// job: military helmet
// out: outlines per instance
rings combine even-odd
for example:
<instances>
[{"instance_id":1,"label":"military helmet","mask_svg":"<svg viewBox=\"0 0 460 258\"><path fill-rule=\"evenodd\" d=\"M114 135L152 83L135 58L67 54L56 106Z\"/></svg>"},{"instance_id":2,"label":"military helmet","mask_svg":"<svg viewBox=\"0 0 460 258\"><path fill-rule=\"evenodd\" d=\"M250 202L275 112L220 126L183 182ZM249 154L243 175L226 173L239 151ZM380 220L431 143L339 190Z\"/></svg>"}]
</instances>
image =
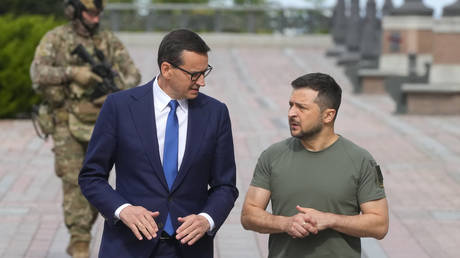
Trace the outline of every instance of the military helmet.
<instances>
[{"instance_id":1,"label":"military helmet","mask_svg":"<svg viewBox=\"0 0 460 258\"><path fill-rule=\"evenodd\" d=\"M84 11L99 11L99 12L103 10L105 5L105 0L65 0L65 12L67 16L72 19L79 18L81 17L81 12Z\"/></svg>"},{"instance_id":2,"label":"military helmet","mask_svg":"<svg viewBox=\"0 0 460 258\"><path fill-rule=\"evenodd\" d=\"M79 0L86 10L93 11L102 11L104 7L105 3L104 2L106 1L100 0Z\"/></svg>"}]
</instances>

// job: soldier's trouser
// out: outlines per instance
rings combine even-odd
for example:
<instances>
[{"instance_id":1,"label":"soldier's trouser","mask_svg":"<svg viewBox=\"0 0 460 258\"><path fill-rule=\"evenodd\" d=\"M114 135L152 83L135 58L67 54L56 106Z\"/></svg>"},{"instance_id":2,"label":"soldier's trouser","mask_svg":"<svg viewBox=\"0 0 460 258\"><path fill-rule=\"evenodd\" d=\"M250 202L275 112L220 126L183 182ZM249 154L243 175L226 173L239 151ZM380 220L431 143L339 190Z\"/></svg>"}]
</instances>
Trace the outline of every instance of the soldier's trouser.
<instances>
[{"instance_id":1,"label":"soldier's trouser","mask_svg":"<svg viewBox=\"0 0 460 258\"><path fill-rule=\"evenodd\" d=\"M76 140L71 134L66 123L61 123L57 122L53 136L54 144L53 151L55 155L55 172L57 176L61 178L63 190L63 207L65 223L71 235L71 245L77 242L84 241L90 242L91 238L90 232L97 216L97 211L86 199L81 192L78 183L78 177L84 158L87 146L87 143L82 143Z\"/></svg>"}]
</instances>

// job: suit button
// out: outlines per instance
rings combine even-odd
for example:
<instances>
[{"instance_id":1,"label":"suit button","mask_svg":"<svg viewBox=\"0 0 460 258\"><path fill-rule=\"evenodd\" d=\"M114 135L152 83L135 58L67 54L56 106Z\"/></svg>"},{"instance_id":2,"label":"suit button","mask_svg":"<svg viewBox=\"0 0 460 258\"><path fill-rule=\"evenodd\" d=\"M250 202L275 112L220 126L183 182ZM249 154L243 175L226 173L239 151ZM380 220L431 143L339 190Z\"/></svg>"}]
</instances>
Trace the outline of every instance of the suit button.
<instances>
[{"instance_id":1,"label":"suit button","mask_svg":"<svg viewBox=\"0 0 460 258\"><path fill-rule=\"evenodd\" d=\"M168 202L170 202L174 199L173 198L172 196L168 196Z\"/></svg>"}]
</instances>

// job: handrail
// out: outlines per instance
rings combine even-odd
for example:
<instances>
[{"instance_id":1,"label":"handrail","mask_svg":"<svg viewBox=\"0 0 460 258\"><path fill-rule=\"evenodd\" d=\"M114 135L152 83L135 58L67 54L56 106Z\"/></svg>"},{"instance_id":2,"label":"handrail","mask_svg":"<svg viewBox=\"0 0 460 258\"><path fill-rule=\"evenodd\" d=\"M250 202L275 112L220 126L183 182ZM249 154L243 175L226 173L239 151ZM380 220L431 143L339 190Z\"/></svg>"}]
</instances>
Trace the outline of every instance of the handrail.
<instances>
[{"instance_id":1,"label":"handrail","mask_svg":"<svg viewBox=\"0 0 460 258\"><path fill-rule=\"evenodd\" d=\"M144 4L126 3L108 3L104 10L137 10L141 8L152 10L201 10L206 9L219 10L242 11L304 11L324 11L328 10L327 8L323 9L317 9L301 7L284 7L276 5L232 5L234 6L227 5L205 4L199 4L177 3L179 4L171 3Z\"/></svg>"},{"instance_id":2,"label":"handrail","mask_svg":"<svg viewBox=\"0 0 460 258\"><path fill-rule=\"evenodd\" d=\"M117 31L124 30L167 31L176 27L186 27L190 29L203 31L228 32L243 32L258 33L256 32L268 33L275 32L296 34L315 31L326 31L329 24L326 14L329 8L321 9L317 9L297 7L285 7L271 4L261 5L237 5L231 6L227 5L203 4L144 3L137 3L111 3L106 6L105 10L108 15L103 15L103 23L107 24L111 29Z\"/></svg>"}]
</instances>

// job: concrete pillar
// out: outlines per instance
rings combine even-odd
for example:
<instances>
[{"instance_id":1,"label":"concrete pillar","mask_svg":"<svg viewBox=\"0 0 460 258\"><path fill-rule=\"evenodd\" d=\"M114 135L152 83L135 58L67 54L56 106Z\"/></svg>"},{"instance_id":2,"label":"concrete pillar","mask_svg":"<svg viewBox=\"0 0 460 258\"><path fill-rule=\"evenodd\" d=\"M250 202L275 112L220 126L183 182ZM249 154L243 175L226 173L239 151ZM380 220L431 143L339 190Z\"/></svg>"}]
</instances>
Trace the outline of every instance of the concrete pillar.
<instances>
[{"instance_id":1,"label":"concrete pillar","mask_svg":"<svg viewBox=\"0 0 460 258\"><path fill-rule=\"evenodd\" d=\"M340 55L336 63L340 65L345 65L347 66L352 65L358 62L360 58L360 51L362 31L363 23L361 19L360 14L359 0L351 0L350 14L347 27L345 43L346 47L345 51Z\"/></svg>"},{"instance_id":2,"label":"concrete pillar","mask_svg":"<svg viewBox=\"0 0 460 258\"><path fill-rule=\"evenodd\" d=\"M381 26L380 21L376 16L376 4L375 0L368 0L366 7L366 16L365 18L360 50L361 50L361 58L369 60L378 60L380 53L380 42Z\"/></svg>"},{"instance_id":3,"label":"concrete pillar","mask_svg":"<svg viewBox=\"0 0 460 258\"><path fill-rule=\"evenodd\" d=\"M345 0L337 0L337 2L333 12L332 21L332 31L331 29L334 45L332 48L327 51L326 56L337 56L345 51L345 45L347 29L347 19L345 13Z\"/></svg>"},{"instance_id":4,"label":"concrete pillar","mask_svg":"<svg viewBox=\"0 0 460 258\"><path fill-rule=\"evenodd\" d=\"M382 56L380 64L380 68L403 76L408 75L409 70L407 54L412 53L417 55L417 63L416 71L419 76L426 72L425 62L432 62L433 38L433 10L425 6L421 0L406 0L404 4L399 8L393 10L390 16L384 16L383 21L382 50Z\"/></svg>"},{"instance_id":5,"label":"concrete pillar","mask_svg":"<svg viewBox=\"0 0 460 258\"><path fill-rule=\"evenodd\" d=\"M333 23L333 27L332 30L334 43L338 45L344 45L345 43L347 20L345 14L345 1L343 0L338 0L337 3L336 7L334 9Z\"/></svg>"},{"instance_id":6,"label":"concrete pillar","mask_svg":"<svg viewBox=\"0 0 460 258\"><path fill-rule=\"evenodd\" d=\"M358 78L357 74L360 69L369 68L376 68L378 65L378 61L380 53L381 31L381 20L376 15L377 12L376 7L376 0L368 0L366 6L366 16L363 23L364 23L362 32L362 36L360 44L360 52L353 56L351 54L347 61L343 58L339 61L339 65L341 60L345 67L345 73L349 79L353 86L353 91L358 93Z\"/></svg>"},{"instance_id":7,"label":"concrete pillar","mask_svg":"<svg viewBox=\"0 0 460 258\"><path fill-rule=\"evenodd\" d=\"M359 0L351 0L350 17L348 21L346 36L346 43L347 51L352 52L358 52L360 48L361 30L361 22L360 11Z\"/></svg>"},{"instance_id":8,"label":"concrete pillar","mask_svg":"<svg viewBox=\"0 0 460 258\"><path fill-rule=\"evenodd\" d=\"M378 69L364 69L358 72L359 82L358 89L365 93L382 93L386 92L385 80L392 77L398 77L398 81L403 81L409 77L409 71L415 71L415 75L421 77L425 75L427 71L426 63L432 62L433 40L433 10L425 6L421 0L406 0L402 6L390 12L390 16L384 16L382 22L383 34L382 32L381 53ZM416 67L411 69L409 65L409 54L416 54ZM399 93L401 84L399 83L397 87Z\"/></svg>"},{"instance_id":9,"label":"concrete pillar","mask_svg":"<svg viewBox=\"0 0 460 258\"><path fill-rule=\"evenodd\" d=\"M385 0L384 4L382 8L382 17L389 15L390 15L390 14L393 10L394 8L392 0Z\"/></svg>"},{"instance_id":10,"label":"concrete pillar","mask_svg":"<svg viewBox=\"0 0 460 258\"><path fill-rule=\"evenodd\" d=\"M414 114L460 114L460 52L458 47L460 46L460 0L448 6L443 9L443 17L436 22L433 29L433 62L429 78L429 84L404 84L402 88L407 107L407 113Z\"/></svg>"}]
</instances>

